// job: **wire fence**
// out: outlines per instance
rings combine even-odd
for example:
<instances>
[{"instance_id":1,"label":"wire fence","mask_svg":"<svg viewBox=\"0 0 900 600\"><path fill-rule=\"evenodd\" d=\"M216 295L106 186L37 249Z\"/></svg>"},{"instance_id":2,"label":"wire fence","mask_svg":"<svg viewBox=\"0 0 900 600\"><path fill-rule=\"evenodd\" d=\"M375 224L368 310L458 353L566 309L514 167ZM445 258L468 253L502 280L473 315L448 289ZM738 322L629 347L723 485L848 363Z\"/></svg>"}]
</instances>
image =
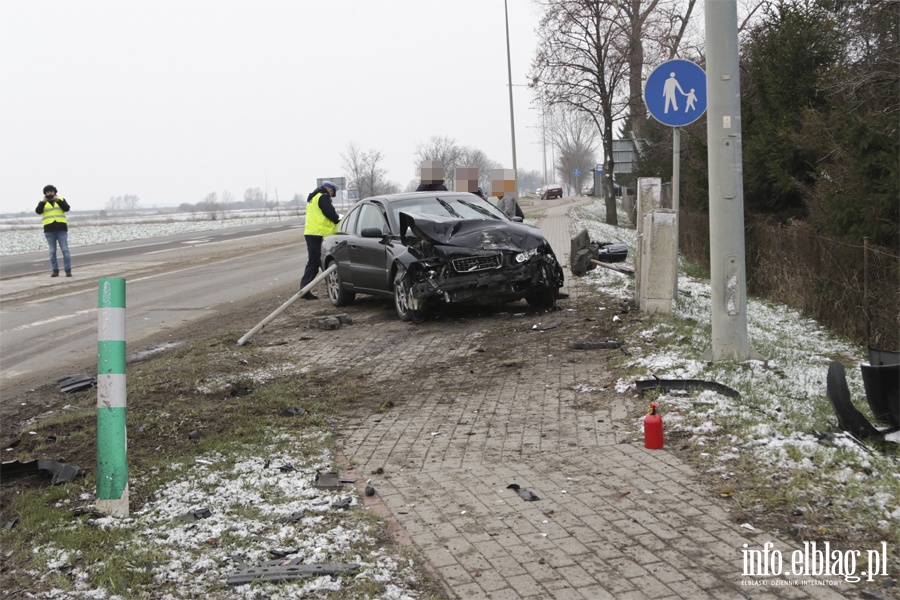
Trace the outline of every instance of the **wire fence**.
<instances>
[{"instance_id":1,"label":"wire fence","mask_svg":"<svg viewBox=\"0 0 900 600\"><path fill-rule=\"evenodd\" d=\"M881 349L900 350L900 256L895 250L867 243L857 244L821 235L807 223L796 221L781 225L761 220L750 220L745 229L746 266L748 291L755 295L799 309L830 329L858 343ZM679 249L684 256L708 269L710 264L709 247L709 215L682 205L679 216Z\"/></svg>"}]
</instances>

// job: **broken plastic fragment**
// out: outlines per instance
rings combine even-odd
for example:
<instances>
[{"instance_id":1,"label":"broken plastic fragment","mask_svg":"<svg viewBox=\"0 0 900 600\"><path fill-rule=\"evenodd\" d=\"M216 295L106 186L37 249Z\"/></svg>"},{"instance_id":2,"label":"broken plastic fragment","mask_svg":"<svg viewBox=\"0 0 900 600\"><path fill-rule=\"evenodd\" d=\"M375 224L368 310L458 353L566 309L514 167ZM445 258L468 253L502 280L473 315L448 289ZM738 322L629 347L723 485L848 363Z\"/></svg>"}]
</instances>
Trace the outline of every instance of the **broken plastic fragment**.
<instances>
[{"instance_id":1,"label":"broken plastic fragment","mask_svg":"<svg viewBox=\"0 0 900 600\"><path fill-rule=\"evenodd\" d=\"M507 489L511 489L515 490L518 495L525 501L535 501L540 499L538 496L529 490L521 488L518 484L514 483L507 486Z\"/></svg>"}]
</instances>

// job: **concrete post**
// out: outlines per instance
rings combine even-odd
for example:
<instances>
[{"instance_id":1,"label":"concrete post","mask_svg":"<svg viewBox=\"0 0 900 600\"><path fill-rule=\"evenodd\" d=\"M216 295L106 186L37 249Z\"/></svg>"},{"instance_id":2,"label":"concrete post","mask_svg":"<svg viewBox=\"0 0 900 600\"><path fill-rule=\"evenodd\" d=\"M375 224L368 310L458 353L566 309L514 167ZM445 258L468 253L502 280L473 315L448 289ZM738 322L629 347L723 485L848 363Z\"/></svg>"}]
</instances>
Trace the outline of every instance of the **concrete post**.
<instances>
[{"instance_id":1,"label":"concrete post","mask_svg":"<svg viewBox=\"0 0 900 600\"><path fill-rule=\"evenodd\" d=\"M641 270L638 274L640 281L639 309L644 312L671 314L673 310L674 292L672 284L673 273L676 269L675 253L676 249L676 212L671 209L658 209L645 215L643 230L644 243L642 247Z\"/></svg>"},{"instance_id":2,"label":"concrete post","mask_svg":"<svg viewBox=\"0 0 900 600\"><path fill-rule=\"evenodd\" d=\"M636 277L635 282L635 303L640 306L641 292L641 279L640 275L642 266L643 247L645 243L645 238L643 234L644 217L661 205L661 178L639 178L637 182L637 216L635 225L637 230L636 239L635 266Z\"/></svg>"},{"instance_id":3,"label":"concrete post","mask_svg":"<svg viewBox=\"0 0 900 600\"><path fill-rule=\"evenodd\" d=\"M120 278L104 278L99 280L98 305L97 450L96 508L101 513L114 516L127 517L129 513L129 498L127 452L126 419L125 302L125 280Z\"/></svg>"}]
</instances>

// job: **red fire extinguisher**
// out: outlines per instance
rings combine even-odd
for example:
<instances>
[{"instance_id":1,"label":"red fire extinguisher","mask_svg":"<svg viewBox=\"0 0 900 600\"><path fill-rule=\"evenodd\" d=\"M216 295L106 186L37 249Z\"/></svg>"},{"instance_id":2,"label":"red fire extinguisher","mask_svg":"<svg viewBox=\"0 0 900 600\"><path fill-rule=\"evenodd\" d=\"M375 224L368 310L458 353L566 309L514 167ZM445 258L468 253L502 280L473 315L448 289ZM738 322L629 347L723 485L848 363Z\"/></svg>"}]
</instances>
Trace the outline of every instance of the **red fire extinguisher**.
<instances>
[{"instance_id":1,"label":"red fire extinguisher","mask_svg":"<svg viewBox=\"0 0 900 600\"><path fill-rule=\"evenodd\" d=\"M653 403L644 419L645 448L652 449L658 449L663 448L664 441L663 434L662 418L657 412L658 404Z\"/></svg>"}]
</instances>

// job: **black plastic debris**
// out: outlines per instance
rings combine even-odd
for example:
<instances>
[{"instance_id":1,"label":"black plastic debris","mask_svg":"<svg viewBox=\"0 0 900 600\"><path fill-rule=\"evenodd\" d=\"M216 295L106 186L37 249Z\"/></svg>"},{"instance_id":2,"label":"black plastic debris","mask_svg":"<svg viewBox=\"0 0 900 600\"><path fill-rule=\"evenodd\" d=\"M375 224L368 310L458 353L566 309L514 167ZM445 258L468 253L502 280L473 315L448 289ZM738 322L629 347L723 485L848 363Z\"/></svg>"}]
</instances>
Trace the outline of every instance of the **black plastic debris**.
<instances>
[{"instance_id":1,"label":"black plastic debris","mask_svg":"<svg viewBox=\"0 0 900 600\"><path fill-rule=\"evenodd\" d=\"M852 403L849 389L847 384L844 364L834 360L829 367L826 380L827 396L838 418L838 424L841 429L849 432L859 437L879 437L880 433Z\"/></svg>"},{"instance_id":2,"label":"black plastic debris","mask_svg":"<svg viewBox=\"0 0 900 600\"><path fill-rule=\"evenodd\" d=\"M869 361L871 365L900 365L900 351L877 349L870 347L868 349Z\"/></svg>"},{"instance_id":3,"label":"black plastic debris","mask_svg":"<svg viewBox=\"0 0 900 600\"><path fill-rule=\"evenodd\" d=\"M338 472L334 471L325 473L317 471L314 480L314 487L322 489L340 489L344 483L341 479Z\"/></svg>"},{"instance_id":4,"label":"black plastic debris","mask_svg":"<svg viewBox=\"0 0 900 600\"><path fill-rule=\"evenodd\" d=\"M276 520L276 523L282 524L289 523L298 522L304 518L305 514L301 512L302 513L296 513L292 515L280 518Z\"/></svg>"},{"instance_id":5,"label":"black plastic debris","mask_svg":"<svg viewBox=\"0 0 900 600\"><path fill-rule=\"evenodd\" d=\"M608 242L603 242L598 244L597 259L602 262L613 263L623 262L627 257L628 248L626 244L616 244Z\"/></svg>"},{"instance_id":6,"label":"black plastic debris","mask_svg":"<svg viewBox=\"0 0 900 600\"><path fill-rule=\"evenodd\" d=\"M351 563L347 564L336 563L338 564L320 564L259 567L242 569L228 575L225 584L230 586L251 583L255 581L287 581L305 578L317 577L327 575L333 576L352 572L359 569L360 565Z\"/></svg>"},{"instance_id":7,"label":"black plastic debris","mask_svg":"<svg viewBox=\"0 0 900 600\"><path fill-rule=\"evenodd\" d=\"M298 552L298 549L294 548L279 548L275 549L270 549L269 554L276 558L282 558Z\"/></svg>"},{"instance_id":8,"label":"black plastic debris","mask_svg":"<svg viewBox=\"0 0 900 600\"><path fill-rule=\"evenodd\" d=\"M184 521L189 521L200 520L208 518L212 516L211 511L207 508L201 508L184 514L179 516L178 519Z\"/></svg>"},{"instance_id":9,"label":"black plastic debris","mask_svg":"<svg viewBox=\"0 0 900 600\"><path fill-rule=\"evenodd\" d=\"M304 408L300 407L294 407L285 410L282 412L282 416L287 417L292 417L305 414L307 412Z\"/></svg>"},{"instance_id":10,"label":"black plastic debris","mask_svg":"<svg viewBox=\"0 0 900 600\"><path fill-rule=\"evenodd\" d=\"M296 471L296 469L293 465L289 463L278 467L279 471L283 472L284 473L292 472Z\"/></svg>"},{"instance_id":11,"label":"black plastic debris","mask_svg":"<svg viewBox=\"0 0 900 600\"><path fill-rule=\"evenodd\" d=\"M884 423L894 429L900 428L900 364L862 364L860 366L867 402L876 420Z\"/></svg>"},{"instance_id":12,"label":"black plastic debris","mask_svg":"<svg viewBox=\"0 0 900 600\"><path fill-rule=\"evenodd\" d=\"M194 430L188 434L188 438L193 441L199 441L200 439L200 433L198 430Z\"/></svg>"},{"instance_id":13,"label":"black plastic debris","mask_svg":"<svg viewBox=\"0 0 900 600\"><path fill-rule=\"evenodd\" d=\"M521 488L518 484L514 483L507 486L507 489L511 489L515 490L518 495L525 501L535 501L540 499L538 496L529 490Z\"/></svg>"},{"instance_id":14,"label":"black plastic debris","mask_svg":"<svg viewBox=\"0 0 900 600\"><path fill-rule=\"evenodd\" d=\"M96 377L81 373L57 380L59 390L64 393L70 393L90 388L96 385Z\"/></svg>"},{"instance_id":15,"label":"black plastic debris","mask_svg":"<svg viewBox=\"0 0 900 600\"><path fill-rule=\"evenodd\" d=\"M622 343L614 340L607 340L609 341L595 342L586 342L572 341L568 342L568 347L573 349L584 350L607 349L617 349L621 347Z\"/></svg>"},{"instance_id":16,"label":"black plastic debris","mask_svg":"<svg viewBox=\"0 0 900 600\"><path fill-rule=\"evenodd\" d=\"M351 507L352 501L352 497L346 497L332 503L332 508L340 508L342 509Z\"/></svg>"},{"instance_id":17,"label":"black plastic debris","mask_svg":"<svg viewBox=\"0 0 900 600\"><path fill-rule=\"evenodd\" d=\"M50 460L35 460L26 462L12 461L0 463L0 479L4 479L17 476L41 474L49 474L51 481L51 485L69 482L77 477L85 475L85 470L79 467L65 464Z\"/></svg>"},{"instance_id":18,"label":"black plastic debris","mask_svg":"<svg viewBox=\"0 0 900 600\"><path fill-rule=\"evenodd\" d=\"M365 496L369 497L374 496L375 492L375 491L374 487L370 486L366 486L365 490L364 491Z\"/></svg>"},{"instance_id":19,"label":"black plastic debris","mask_svg":"<svg viewBox=\"0 0 900 600\"><path fill-rule=\"evenodd\" d=\"M661 389L666 391L679 390L687 390L689 391L697 389L712 391L733 398L740 398L740 393L736 390L718 382L711 382L702 380L686 379L680 380L654 379L652 380L643 380L635 382L636 388L639 394L643 394L646 390Z\"/></svg>"},{"instance_id":20,"label":"black plastic debris","mask_svg":"<svg viewBox=\"0 0 900 600\"><path fill-rule=\"evenodd\" d=\"M248 386L239 384L235 384L230 386L229 392L229 396L234 397L241 397L249 395L253 392L253 389Z\"/></svg>"}]
</instances>

